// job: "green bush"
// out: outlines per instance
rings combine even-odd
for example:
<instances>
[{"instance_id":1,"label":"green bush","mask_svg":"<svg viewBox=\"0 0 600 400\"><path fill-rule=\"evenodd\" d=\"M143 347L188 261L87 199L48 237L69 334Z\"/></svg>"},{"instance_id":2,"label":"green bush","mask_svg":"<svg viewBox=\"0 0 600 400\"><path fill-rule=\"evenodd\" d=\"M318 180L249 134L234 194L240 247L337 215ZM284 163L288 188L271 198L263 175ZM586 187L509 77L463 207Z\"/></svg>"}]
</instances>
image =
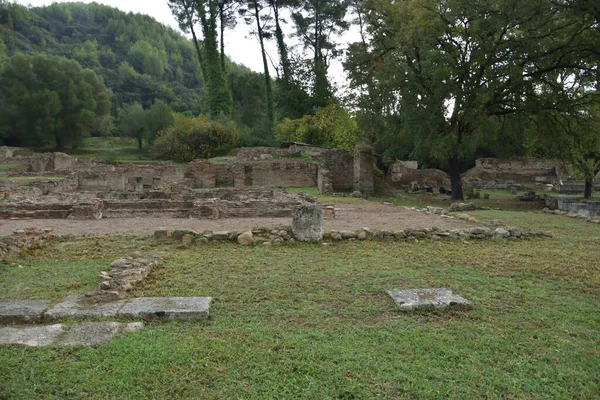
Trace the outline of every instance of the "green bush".
<instances>
[{"instance_id":1,"label":"green bush","mask_svg":"<svg viewBox=\"0 0 600 400\"><path fill-rule=\"evenodd\" d=\"M155 158L183 162L188 162L195 159L206 159L224 155L240 143L236 127L232 124L226 125L209 120L207 116L201 115L194 118L190 118L181 114L174 114L174 124L161 132L158 136L150 150L150 154Z\"/></svg>"}]
</instances>

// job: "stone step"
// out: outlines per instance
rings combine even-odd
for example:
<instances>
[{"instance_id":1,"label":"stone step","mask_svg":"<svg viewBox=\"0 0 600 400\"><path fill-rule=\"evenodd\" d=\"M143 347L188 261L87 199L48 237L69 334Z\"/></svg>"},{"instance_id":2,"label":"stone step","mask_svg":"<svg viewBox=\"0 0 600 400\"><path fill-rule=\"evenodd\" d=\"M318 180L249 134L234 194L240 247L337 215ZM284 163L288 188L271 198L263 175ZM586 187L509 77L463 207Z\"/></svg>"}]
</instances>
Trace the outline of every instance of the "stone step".
<instances>
[{"instance_id":1,"label":"stone step","mask_svg":"<svg viewBox=\"0 0 600 400\"><path fill-rule=\"evenodd\" d=\"M145 325L141 322L128 323L110 322L86 322L69 326L63 324L59 324L29 327L0 327L0 345L20 345L38 347L52 345L77 346L77 345L92 346L98 346L108 342L121 332L132 332L142 329Z\"/></svg>"},{"instance_id":2,"label":"stone step","mask_svg":"<svg viewBox=\"0 0 600 400\"><path fill-rule=\"evenodd\" d=\"M39 322L43 317L44 312L48 309L51 303L50 300L29 300L7 299L0 299L0 323L6 324L11 323L32 323Z\"/></svg>"},{"instance_id":3,"label":"stone step","mask_svg":"<svg viewBox=\"0 0 600 400\"><path fill-rule=\"evenodd\" d=\"M105 303L93 304L87 303L85 295L72 295L46 312L45 317L55 320L67 318L100 317L149 318L162 318L170 320L187 319L198 319L207 318L212 300L210 297L144 297Z\"/></svg>"}]
</instances>

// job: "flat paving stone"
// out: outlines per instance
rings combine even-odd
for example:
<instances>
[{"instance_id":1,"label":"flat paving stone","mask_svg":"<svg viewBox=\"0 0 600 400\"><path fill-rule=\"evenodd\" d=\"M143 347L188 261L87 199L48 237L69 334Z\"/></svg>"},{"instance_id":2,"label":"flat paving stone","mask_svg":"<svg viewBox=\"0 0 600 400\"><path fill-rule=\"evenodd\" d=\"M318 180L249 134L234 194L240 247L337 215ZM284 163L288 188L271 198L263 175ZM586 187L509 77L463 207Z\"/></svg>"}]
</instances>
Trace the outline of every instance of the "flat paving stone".
<instances>
[{"instance_id":1,"label":"flat paving stone","mask_svg":"<svg viewBox=\"0 0 600 400\"><path fill-rule=\"evenodd\" d=\"M52 319L57 319L79 317L86 317L90 316L97 317L114 317L123 306L127 300L122 300L114 302L102 303L95 305L89 305L85 303L85 295L71 295L65 298L63 302L59 303L45 313L45 316Z\"/></svg>"},{"instance_id":2,"label":"flat paving stone","mask_svg":"<svg viewBox=\"0 0 600 400\"><path fill-rule=\"evenodd\" d=\"M116 335L122 332L131 332L136 331L144 327L143 323L139 322L126 324L117 322L84 322L79 324L75 324L69 327L63 324L58 324L42 326L14 328L0 328L0 345L21 345L38 347L50 345L65 346L75 346L79 345L88 346L98 346L106 343L113 339Z\"/></svg>"},{"instance_id":3,"label":"flat paving stone","mask_svg":"<svg viewBox=\"0 0 600 400\"><path fill-rule=\"evenodd\" d=\"M51 345L64 330L64 324L53 324L55 325L38 326L34 327L18 328L8 327L0 328L0 345L21 345L37 347Z\"/></svg>"},{"instance_id":4,"label":"flat paving stone","mask_svg":"<svg viewBox=\"0 0 600 400\"><path fill-rule=\"evenodd\" d=\"M49 308L51 301L49 300L28 300L6 299L0 299L0 323L28 323L37 322L42 319L44 311Z\"/></svg>"},{"instance_id":5,"label":"flat paving stone","mask_svg":"<svg viewBox=\"0 0 600 400\"><path fill-rule=\"evenodd\" d=\"M464 298L454 294L451 290L444 288L428 288L426 289L394 290L387 290L388 293L394 300L402 310L433 309L444 309L448 308L455 309L470 309L472 306L471 302Z\"/></svg>"},{"instance_id":6,"label":"flat paving stone","mask_svg":"<svg viewBox=\"0 0 600 400\"><path fill-rule=\"evenodd\" d=\"M143 297L132 299L126 303L117 314L119 317L137 318L158 317L170 320L187 319L207 318L212 298L208 297Z\"/></svg>"}]
</instances>

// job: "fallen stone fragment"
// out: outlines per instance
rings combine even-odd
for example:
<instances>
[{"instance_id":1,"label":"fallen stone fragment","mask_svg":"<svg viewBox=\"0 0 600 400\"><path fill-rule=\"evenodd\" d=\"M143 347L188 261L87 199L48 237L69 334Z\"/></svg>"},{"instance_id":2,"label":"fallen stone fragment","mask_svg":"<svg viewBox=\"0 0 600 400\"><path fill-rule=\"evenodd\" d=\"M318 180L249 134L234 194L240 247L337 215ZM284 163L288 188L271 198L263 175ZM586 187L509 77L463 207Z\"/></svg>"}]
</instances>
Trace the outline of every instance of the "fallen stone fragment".
<instances>
[{"instance_id":1,"label":"fallen stone fragment","mask_svg":"<svg viewBox=\"0 0 600 400\"><path fill-rule=\"evenodd\" d=\"M420 309L444 309L448 308L455 309L470 309L472 306L471 302L460 296L453 294L451 290L444 288L430 288L426 289L394 290L387 290L388 293L394 300L402 310L408 311Z\"/></svg>"},{"instance_id":2,"label":"fallen stone fragment","mask_svg":"<svg viewBox=\"0 0 600 400\"><path fill-rule=\"evenodd\" d=\"M8 328L0 328L0 345L21 345L37 347L51 345L57 345L74 346L78 345L91 346L96 346L104 344L108 342L121 332L132 332L143 328L143 323L95 322L83 322L85 323L75 324L70 327L64 324L58 324L32 327Z\"/></svg>"},{"instance_id":3,"label":"fallen stone fragment","mask_svg":"<svg viewBox=\"0 0 600 400\"><path fill-rule=\"evenodd\" d=\"M50 306L51 302L48 300L26 300L4 299L0 299L0 323L29 323L41 321L44 311Z\"/></svg>"},{"instance_id":4,"label":"fallen stone fragment","mask_svg":"<svg viewBox=\"0 0 600 400\"><path fill-rule=\"evenodd\" d=\"M207 297L143 297L133 299L125 304L118 313L117 315L121 317L132 318L139 318L158 317L170 320L187 319L207 318L209 313L210 305L213 298Z\"/></svg>"},{"instance_id":5,"label":"fallen stone fragment","mask_svg":"<svg viewBox=\"0 0 600 400\"><path fill-rule=\"evenodd\" d=\"M240 245L247 246L251 245L254 243L254 239L252 231L248 231L241 234L237 237L237 241Z\"/></svg>"}]
</instances>

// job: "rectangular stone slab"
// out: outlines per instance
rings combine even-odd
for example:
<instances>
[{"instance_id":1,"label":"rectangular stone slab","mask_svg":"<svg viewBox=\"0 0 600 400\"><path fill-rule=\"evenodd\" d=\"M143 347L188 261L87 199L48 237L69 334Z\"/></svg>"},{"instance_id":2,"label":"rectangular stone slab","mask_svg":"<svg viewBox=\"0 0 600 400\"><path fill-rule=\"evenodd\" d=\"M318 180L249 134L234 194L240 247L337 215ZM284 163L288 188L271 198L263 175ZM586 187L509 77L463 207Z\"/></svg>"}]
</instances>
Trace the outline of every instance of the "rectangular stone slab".
<instances>
[{"instance_id":1,"label":"rectangular stone slab","mask_svg":"<svg viewBox=\"0 0 600 400\"><path fill-rule=\"evenodd\" d=\"M448 308L455 309L470 309L472 306L471 302L460 296L453 294L451 290L444 288L432 288L430 289L391 290L387 291L402 310L431 309L444 309Z\"/></svg>"},{"instance_id":2,"label":"rectangular stone slab","mask_svg":"<svg viewBox=\"0 0 600 400\"><path fill-rule=\"evenodd\" d=\"M51 304L50 300L27 300L5 299L0 299L0 323L26 323L39 322L42 318L44 312Z\"/></svg>"},{"instance_id":3,"label":"rectangular stone slab","mask_svg":"<svg viewBox=\"0 0 600 400\"><path fill-rule=\"evenodd\" d=\"M38 326L34 327L18 328L14 328L10 327L0 328L0 345L21 345L37 347L51 345L64 330L64 325L60 324L56 324L54 325Z\"/></svg>"},{"instance_id":4,"label":"rectangular stone slab","mask_svg":"<svg viewBox=\"0 0 600 400\"><path fill-rule=\"evenodd\" d=\"M136 322L127 324L116 322L83 322L69 327L63 324L58 324L32 327L6 328L0 328L0 345L21 345L38 347L50 345L73 346L79 345L88 346L96 346L104 344L110 341L120 332L132 332L144 328L143 322Z\"/></svg>"},{"instance_id":5,"label":"rectangular stone slab","mask_svg":"<svg viewBox=\"0 0 600 400\"><path fill-rule=\"evenodd\" d=\"M97 317L112 317L116 316L118 311L122 308L125 302L124 300L120 301L105 303L94 305L89 305L84 302L86 296L82 295L69 295L62 302L56 305L45 313L45 316L52 319L71 318L92 316Z\"/></svg>"},{"instance_id":6,"label":"rectangular stone slab","mask_svg":"<svg viewBox=\"0 0 600 400\"><path fill-rule=\"evenodd\" d=\"M121 317L134 318L158 317L170 320L207 318L212 298L208 297L144 297L132 299L116 314Z\"/></svg>"}]
</instances>

